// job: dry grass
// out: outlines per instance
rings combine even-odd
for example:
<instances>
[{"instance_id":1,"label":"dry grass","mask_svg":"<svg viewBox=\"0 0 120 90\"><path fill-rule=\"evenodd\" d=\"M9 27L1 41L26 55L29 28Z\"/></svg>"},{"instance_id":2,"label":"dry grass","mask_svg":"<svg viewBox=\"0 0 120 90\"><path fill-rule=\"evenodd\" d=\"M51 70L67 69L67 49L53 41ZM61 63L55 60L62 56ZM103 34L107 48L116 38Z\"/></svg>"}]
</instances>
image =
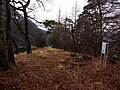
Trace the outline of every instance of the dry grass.
<instances>
[{"instance_id":1,"label":"dry grass","mask_svg":"<svg viewBox=\"0 0 120 90\"><path fill-rule=\"evenodd\" d=\"M106 70L102 71L101 72L99 67L100 63L98 58L93 58L93 60L89 62L84 61L76 62L73 61L73 57L71 57L71 52L66 51L59 49L52 48L48 47L50 48L41 48L34 51L33 52L33 53L28 55L25 53L21 53L17 55L15 55L17 66L14 70L4 71L0 71L0 90L120 90L119 81L116 81L116 80L120 74L120 63L113 65L109 63L107 63L107 67ZM83 54L77 54L76 57L82 57Z\"/></svg>"}]
</instances>

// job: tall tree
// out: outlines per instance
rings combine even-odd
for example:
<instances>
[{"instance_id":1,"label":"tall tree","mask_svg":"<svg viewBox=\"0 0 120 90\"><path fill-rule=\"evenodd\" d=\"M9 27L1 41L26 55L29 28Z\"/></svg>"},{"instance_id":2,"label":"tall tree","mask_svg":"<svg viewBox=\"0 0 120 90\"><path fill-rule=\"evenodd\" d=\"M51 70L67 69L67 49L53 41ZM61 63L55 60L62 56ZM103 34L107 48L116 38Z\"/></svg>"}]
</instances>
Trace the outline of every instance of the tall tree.
<instances>
[{"instance_id":1,"label":"tall tree","mask_svg":"<svg viewBox=\"0 0 120 90\"><path fill-rule=\"evenodd\" d=\"M31 46L29 38L29 35L28 32L29 34L28 29L28 18L27 11L26 10L29 4L30 4L30 0L27 0L27 2L23 1L22 3L22 1L18 1L18 2L14 0L12 0L13 5L11 6L14 8L14 9L22 11L24 15L24 23L25 31L24 35L26 46L27 54L31 53ZM20 4L22 6L18 7L12 6L15 5L16 4ZM24 3L25 3L25 4L24 5Z\"/></svg>"},{"instance_id":2,"label":"tall tree","mask_svg":"<svg viewBox=\"0 0 120 90\"><path fill-rule=\"evenodd\" d=\"M35 10L33 9L35 8L28 8L29 5L31 0L11 0L11 5L15 10L22 11L24 16L24 27L25 27L23 32L20 28L19 31L20 29L20 33L21 31L24 36L26 45L27 54L31 53L31 46L29 38L29 34L27 33L29 33L28 28L28 14L27 9ZM41 7L42 6L45 10L44 4L42 0L36 0L37 4ZM44 0L46 1L48 0ZM32 19L33 19L33 18L32 17Z\"/></svg>"},{"instance_id":3,"label":"tall tree","mask_svg":"<svg viewBox=\"0 0 120 90\"><path fill-rule=\"evenodd\" d=\"M72 8L72 19L74 23L74 26L76 26L78 17L79 16L80 8L77 0L76 1Z\"/></svg>"},{"instance_id":4,"label":"tall tree","mask_svg":"<svg viewBox=\"0 0 120 90\"><path fill-rule=\"evenodd\" d=\"M85 46L87 46L86 49L88 49L83 51L86 51L90 50L90 52L95 52L99 54L101 50L101 42L105 40L109 41L110 43L110 50L118 51L119 49L120 44L119 43L119 30L120 22L119 18L120 14L119 9L120 1L118 0L88 0L88 5L84 7L84 11L83 12L79 17L77 24L77 29L78 29L76 34L76 38L79 38L79 42L81 49L83 49L82 46L85 50ZM91 48L92 50L89 49Z\"/></svg>"},{"instance_id":5,"label":"tall tree","mask_svg":"<svg viewBox=\"0 0 120 90\"><path fill-rule=\"evenodd\" d=\"M106 3L107 2L103 0L97 1L99 0L88 0L88 5L84 7L84 10L82 14L80 15L78 20L76 21L78 21L77 28L78 29L76 33L77 34L79 33L79 35L75 35L76 36L79 38L78 44L82 44L80 45L81 47L81 49L83 49L82 46L85 47L86 47L87 50L83 50L83 51L87 51L92 54L93 53L95 52L97 55L97 53L99 54L100 53L101 45L102 40L104 31L103 26L106 24L103 24L103 7Z\"/></svg>"},{"instance_id":6,"label":"tall tree","mask_svg":"<svg viewBox=\"0 0 120 90\"><path fill-rule=\"evenodd\" d=\"M2 67L4 69L9 68L9 64L8 53L7 46L6 33L6 18L7 20L6 16L7 18L6 5L6 1L4 0L0 0L0 13L1 11L0 18L0 67Z\"/></svg>"},{"instance_id":7,"label":"tall tree","mask_svg":"<svg viewBox=\"0 0 120 90\"><path fill-rule=\"evenodd\" d=\"M107 24L106 29L106 33L105 34L107 39L108 37L110 44L110 54L119 54L120 52L120 42L119 44L120 40L119 41L120 34L120 30L119 32L120 26L120 11L119 13L120 7L120 1L118 0L109 0L109 3L108 2L107 7L109 5L110 9L109 7L109 12L106 14L104 19Z\"/></svg>"},{"instance_id":8,"label":"tall tree","mask_svg":"<svg viewBox=\"0 0 120 90\"><path fill-rule=\"evenodd\" d=\"M6 8L7 14L6 27L6 37L8 48L8 56L9 62L12 62L10 63L15 64L14 56L12 43L11 30L11 24L10 26L11 22L11 18L10 5L10 0L6 0Z\"/></svg>"}]
</instances>

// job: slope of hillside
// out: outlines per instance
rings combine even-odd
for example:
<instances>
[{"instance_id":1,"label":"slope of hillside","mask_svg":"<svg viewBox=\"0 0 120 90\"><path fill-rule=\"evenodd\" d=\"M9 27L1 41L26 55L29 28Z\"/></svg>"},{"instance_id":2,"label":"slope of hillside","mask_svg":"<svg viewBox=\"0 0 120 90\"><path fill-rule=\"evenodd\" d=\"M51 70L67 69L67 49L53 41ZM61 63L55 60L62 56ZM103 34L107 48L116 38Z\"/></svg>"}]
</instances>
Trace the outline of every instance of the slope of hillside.
<instances>
[{"instance_id":1,"label":"slope of hillside","mask_svg":"<svg viewBox=\"0 0 120 90\"><path fill-rule=\"evenodd\" d=\"M17 55L15 55L15 58L17 65L13 70L5 71L0 70L0 90L120 90L120 62L114 65L107 62L107 68L103 71L100 70L100 62L98 58L94 58L94 57L90 60L82 60L83 54L79 54L79 53L75 55L75 54L70 52L59 49L51 48L41 48L32 52L34 53L28 55L24 53L21 53Z\"/></svg>"},{"instance_id":2,"label":"slope of hillside","mask_svg":"<svg viewBox=\"0 0 120 90\"><path fill-rule=\"evenodd\" d=\"M29 38L32 45L36 45L36 43L37 45L36 40L41 37L45 37L45 31L41 29L38 28L37 25L30 20L28 18L28 24ZM12 19L11 24L11 30L12 32L11 33L13 38L19 47L20 46L25 46L24 38L23 34L19 31L16 25ZM20 20L18 21L22 21L23 19L23 18L17 11L16 14L19 18ZM15 17L12 15L14 15L12 9L11 11L11 17ZM24 24L22 24L21 27L23 30L24 32Z\"/></svg>"}]
</instances>

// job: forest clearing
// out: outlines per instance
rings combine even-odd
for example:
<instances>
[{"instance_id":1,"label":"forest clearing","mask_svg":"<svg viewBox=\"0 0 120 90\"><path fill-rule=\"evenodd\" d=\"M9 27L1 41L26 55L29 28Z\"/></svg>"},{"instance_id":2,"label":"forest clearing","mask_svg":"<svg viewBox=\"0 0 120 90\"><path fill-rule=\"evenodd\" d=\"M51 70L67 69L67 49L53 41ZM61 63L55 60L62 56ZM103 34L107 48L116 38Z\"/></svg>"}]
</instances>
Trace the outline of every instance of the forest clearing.
<instances>
[{"instance_id":1,"label":"forest clearing","mask_svg":"<svg viewBox=\"0 0 120 90\"><path fill-rule=\"evenodd\" d=\"M4 71L4 73L1 69L0 74L0 90L120 90L120 62L118 62L115 64L113 64L108 61L107 64L107 68L104 70L100 70L100 61L99 57L97 58L93 57L85 60L85 58L83 58L84 54L77 53L77 54L71 52L65 51L61 49L58 49L47 47L43 48L40 48L36 50L34 50L32 54L20 53L17 55L15 55L16 67L10 70ZM91 56L87 55L88 56L90 57Z\"/></svg>"}]
</instances>

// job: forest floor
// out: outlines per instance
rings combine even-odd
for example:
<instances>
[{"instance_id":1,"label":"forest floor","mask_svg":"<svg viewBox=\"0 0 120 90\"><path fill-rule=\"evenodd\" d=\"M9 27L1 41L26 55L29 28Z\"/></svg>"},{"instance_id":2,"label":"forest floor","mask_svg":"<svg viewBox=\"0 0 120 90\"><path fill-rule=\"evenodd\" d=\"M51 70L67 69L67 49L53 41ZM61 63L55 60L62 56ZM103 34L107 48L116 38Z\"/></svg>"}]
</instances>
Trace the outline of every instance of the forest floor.
<instances>
[{"instance_id":1,"label":"forest floor","mask_svg":"<svg viewBox=\"0 0 120 90\"><path fill-rule=\"evenodd\" d=\"M120 62L117 62L117 64L112 64L108 62L107 61L107 65L106 69L102 70L100 68L100 59L98 58L92 57L92 59L88 60L83 60L83 54L77 53L79 54L74 54L74 53L66 51L60 49L50 48L39 48L41 49L34 50L32 54L27 55L26 53L20 53L17 55L15 55L16 65L16 67L15 68L11 70L5 71L0 70L0 90L120 90Z\"/></svg>"}]
</instances>

